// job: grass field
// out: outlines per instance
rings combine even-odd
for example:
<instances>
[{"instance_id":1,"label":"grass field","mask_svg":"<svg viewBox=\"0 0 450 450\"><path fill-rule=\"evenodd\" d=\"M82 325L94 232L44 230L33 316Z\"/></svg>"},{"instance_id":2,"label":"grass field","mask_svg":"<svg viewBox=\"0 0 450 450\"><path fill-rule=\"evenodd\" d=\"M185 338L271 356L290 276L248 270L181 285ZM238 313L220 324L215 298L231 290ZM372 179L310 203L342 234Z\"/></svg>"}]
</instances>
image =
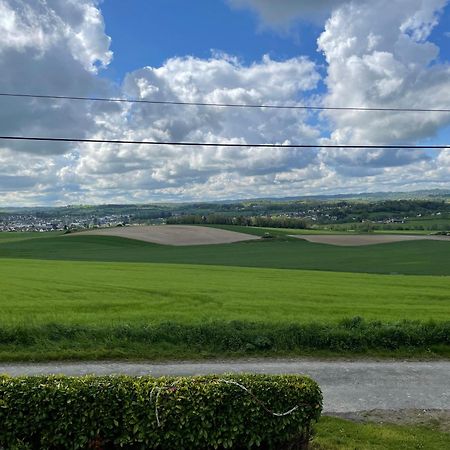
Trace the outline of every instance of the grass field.
<instances>
[{"instance_id":1,"label":"grass field","mask_svg":"<svg viewBox=\"0 0 450 450\"><path fill-rule=\"evenodd\" d=\"M0 233L0 359L123 358L184 358L252 354L278 355L319 354L350 354L418 356L448 356L450 352L450 242L420 241L347 248L311 243L286 236L292 230L273 230L274 238L242 243L182 247L166 246L115 237L82 235L66 237L55 233ZM265 229L249 229L254 234L265 234Z\"/></svg>"},{"instance_id":2,"label":"grass field","mask_svg":"<svg viewBox=\"0 0 450 450\"><path fill-rule=\"evenodd\" d=\"M240 320L256 322L286 322L337 321L343 318L355 316L385 321L408 320L450 320L449 296L450 278L423 276L394 276L290 270L186 265L19 260L0 260L2 302L1 324L12 324L22 322L38 324L48 322L89 324L144 321L152 323L166 321L193 323L215 320Z\"/></svg>"},{"instance_id":3,"label":"grass field","mask_svg":"<svg viewBox=\"0 0 450 450\"><path fill-rule=\"evenodd\" d=\"M316 433L312 441L311 450L353 450L357 449L372 450L411 450L415 449L438 450L442 450L450 447L450 433L445 433L429 427L409 426L405 426L385 424L381 425L368 423L363 424L335 418L327 417L322 417L316 427Z\"/></svg>"},{"instance_id":4,"label":"grass field","mask_svg":"<svg viewBox=\"0 0 450 450\"><path fill-rule=\"evenodd\" d=\"M344 235L367 234L397 234L420 235L429 235L437 232L439 230L431 230L427 229L423 230L413 229L415 228L398 230L399 229L375 229L367 233L354 228L356 228L354 223L346 223L348 224L330 225L316 225L312 228L306 229L289 229L261 227L252 227L229 225L202 225L232 230L253 234L262 235L267 232L277 235L330 235Z\"/></svg>"},{"instance_id":5,"label":"grass field","mask_svg":"<svg viewBox=\"0 0 450 450\"><path fill-rule=\"evenodd\" d=\"M228 244L181 247L165 246L114 237L81 235L68 237L55 235L19 237L14 239L10 233L0 234L0 258L26 258L46 260L62 260L140 262L219 265L247 267L256 267L372 273L422 275L450 275L450 242L425 241L393 243L351 248L312 243L298 239L281 236L273 239ZM251 229L252 233L264 233L264 230Z\"/></svg>"},{"instance_id":6,"label":"grass field","mask_svg":"<svg viewBox=\"0 0 450 450\"><path fill-rule=\"evenodd\" d=\"M208 356L251 352L271 354L304 354L314 349L338 353L356 352L374 354L403 349L403 354L449 355L449 338L450 311L448 307L449 277L386 275L194 265L2 259L0 263L1 279L0 359L17 359L104 358L110 357L165 358ZM402 320L417 321L411 324L402 324Z\"/></svg>"}]
</instances>

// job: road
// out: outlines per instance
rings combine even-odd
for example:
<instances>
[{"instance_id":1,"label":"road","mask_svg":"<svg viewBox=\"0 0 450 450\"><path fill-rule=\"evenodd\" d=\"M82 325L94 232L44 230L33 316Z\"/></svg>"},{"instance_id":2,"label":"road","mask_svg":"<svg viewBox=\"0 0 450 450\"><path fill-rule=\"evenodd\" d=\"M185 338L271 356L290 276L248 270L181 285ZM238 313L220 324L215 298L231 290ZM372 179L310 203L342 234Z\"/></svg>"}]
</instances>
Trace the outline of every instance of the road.
<instances>
[{"instance_id":1,"label":"road","mask_svg":"<svg viewBox=\"0 0 450 450\"><path fill-rule=\"evenodd\" d=\"M165 375L192 375L248 372L270 374L307 374L316 380L321 386L324 396L324 411L330 413L339 413L368 410L435 409L450 410L450 361L419 362L407 361L334 361L300 360L265 360L246 360L202 362L151 363L141 362L95 362L7 363L0 363L0 374L8 374L12 376L29 375L60 374L78 376L86 374L105 375L113 374L144 375L160 376Z\"/></svg>"}]
</instances>

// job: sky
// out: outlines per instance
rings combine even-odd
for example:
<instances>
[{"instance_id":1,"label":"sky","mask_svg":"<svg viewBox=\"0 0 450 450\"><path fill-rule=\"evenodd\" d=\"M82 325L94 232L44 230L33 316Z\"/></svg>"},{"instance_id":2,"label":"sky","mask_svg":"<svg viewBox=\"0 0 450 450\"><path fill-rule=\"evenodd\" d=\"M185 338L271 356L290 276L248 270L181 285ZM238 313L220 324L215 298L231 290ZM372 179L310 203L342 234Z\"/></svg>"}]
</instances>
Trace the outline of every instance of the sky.
<instances>
[{"instance_id":1,"label":"sky","mask_svg":"<svg viewBox=\"0 0 450 450\"><path fill-rule=\"evenodd\" d=\"M0 93L116 97L164 101L265 104L450 109L450 0L441 0L239 0L0 0ZM0 141L0 206L14 206L217 200L262 197L433 189L450 189L450 147L442 150L368 149L328 149L320 146L327 144L386 145L415 144L425 145L450 144L450 113L275 110L96 102L0 97L0 135L197 142L312 144L317 148L303 149L180 147L132 145Z\"/></svg>"}]
</instances>

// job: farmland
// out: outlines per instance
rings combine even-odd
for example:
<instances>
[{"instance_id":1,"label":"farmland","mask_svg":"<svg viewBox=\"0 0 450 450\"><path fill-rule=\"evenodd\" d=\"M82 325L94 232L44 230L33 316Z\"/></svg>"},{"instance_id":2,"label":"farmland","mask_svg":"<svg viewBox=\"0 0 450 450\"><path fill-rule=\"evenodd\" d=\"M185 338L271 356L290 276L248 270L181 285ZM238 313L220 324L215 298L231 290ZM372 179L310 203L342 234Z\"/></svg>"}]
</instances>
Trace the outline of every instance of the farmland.
<instances>
[{"instance_id":1,"label":"farmland","mask_svg":"<svg viewBox=\"0 0 450 450\"><path fill-rule=\"evenodd\" d=\"M290 230L270 231L272 238L228 244L187 246L160 245L112 236L95 236L88 233L66 236L56 233L0 233L1 306L0 335L0 359L123 358L173 358L251 354L282 355L315 354L448 355L448 326L450 319L449 297L450 285L449 242L431 241L404 242L356 247L342 247L313 243L289 237ZM263 229L248 229L252 234L263 235L269 231Z\"/></svg>"},{"instance_id":2,"label":"farmland","mask_svg":"<svg viewBox=\"0 0 450 450\"><path fill-rule=\"evenodd\" d=\"M450 242L426 241L402 242L359 247L341 247L311 243L303 240L288 237L284 234L272 232L276 238L230 244L177 247L158 245L139 241L115 237L84 234L69 236L39 233L28 235L6 233L0 236L0 259L14 258L48 260L160 263L216 265L225 266L273 268L368 273L418 275L450 275ZM265 229L248 229L249 232L263 234ZM245 227L236 227L239 232Z\"/></svg>"},{"instance_id":3,"label":"farmland","mask_svg":"<svg viewBox=\"0 0 450 450\"><path fill-rule=\"evenodd\" d=\"M87 231L89 236L96 235L131 239L163 245L171 245L184 246L201 245L226 244L243 241L258 239L258 237L250 234L210 227L201 227L189 225L167 226L163 225L157 226L142 226L102 228ZM81 233L75 233L76 237Z\"/></svg>"},{"instance_id":4,"label":"farmland","mask_svg":"<svg viewBox=\"0 0 450 450\"><path fill-rule=\"evenodd\" d=\"M81 262L23 260L0 260L2 279L2 323L29 323L40 324L49 322L93 324L121 322L129 323L170 321L186 323L200 323L206 320L238 320L275 323L284 322L336 321L351 316L390 321L405 319L416 320L450 320L450 311L448 307L449 278L428 276L391 276L329 272L188 265Z\"/></svg>"}]
</instances>

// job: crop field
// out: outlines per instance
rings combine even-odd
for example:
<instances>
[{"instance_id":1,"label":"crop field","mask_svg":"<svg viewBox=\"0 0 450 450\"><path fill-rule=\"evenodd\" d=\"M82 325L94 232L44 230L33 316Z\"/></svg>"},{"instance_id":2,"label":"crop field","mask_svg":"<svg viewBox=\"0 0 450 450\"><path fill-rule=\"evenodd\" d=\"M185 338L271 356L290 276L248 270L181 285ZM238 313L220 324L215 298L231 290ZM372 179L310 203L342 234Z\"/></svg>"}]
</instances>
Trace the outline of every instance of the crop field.
<instances>
[{"instance_id":1,"label":"crop field","mask_svg":"<svg viewBox=\"0 0 450 450\"><path fill-rule=\"evenodd\" d=\"M306 240L310 242L324 244L344 246L361 246L387 244L398 242L410 241L427 240L442 241L450 243L450 237L446 236L432 236L396 234L392 235L382 234L370 234L362 235L364 234L352 235L319 235L295 235L295 237Z\"/></svg>"},{"instance_id":2,"label":"crop field","mask_svg":"<svg viewBox=\"0 0 450 450\"><path fill-rule=\"evenodd\" d=\"M450 275L450 242L438 241L426 241L402 242L356 247L341 247L330 245L312 243L299 239L287 237L285 230L271 232L276 238L228 244L175 247L154 244L140 241L115 237L84 234L69 236L41 233L24 236L20 233L14 234L10 233L0 234L0 259L19 258L46 260L65 260L119 262L140 262L186 264L219 265L224 266L294 269L366 273L421 275ZM247 228L248 233L264 235L265 229ZM236 231L242 231L242 227L236 227Z\"/></svg>"},{"instance_id":3,"label":"crop field","mask_svg":"<svg viewBox=\"0 0 450 450\"><path fill-rule=\"evenodd\" d=\"M405 319L414 320L450 320L448 297L450 290L450 278L446 277L360 274L312 271L184 265L18 260L0 260L0 270L2 274L2 312L0 324L29 323L39 324L48 322L94 324L121 322L151 322L171 321L187 323L200 323L213 320L237 320L274 323L285 322L337 321L346 317L357 316L375 320L392 321Z\"/></svg>"},{"instance_id":4,"label":"crop field","mask_svg":"<svg viewBox=\"0 0 450 450\"><path fill-rule=\"evenodd\" d=\"M156 226L142 226L106 228L82 232L87 236L110 236L132 239L164 245L186 246L216 244L227 244L258 239L262 237L254 233L237 232L234 230L191 225L160 225ZM304 232L287 234L288 230L280 230L284 237L294 237L306 240L310 242L334 245L353 246L360 246L376 244L385 244L405 241L428 240L444 241L450 243L450 236L434 235L382 234L369 233L361 234L351 233L334 235L321 233L308 234ZM265 232L274 233L274 228L265 229ZM75 233L78 237L81 233Z\"/></svg>"},{"instance_id":5,"label":"crop field","mask_svg":"<svg viewBox=\"0 0 450 450\"><path fill-rule=\"evenodd\" d=\"M166 226L162 224L157 226L138 226L124 227L102 228L83 232L89 235L94 235L113 236L132 239L164 245L190 246L194 245L223 244L259 239L254 235L209 227L203 227L184 225ZM79 236L79 233L74 234Z\"/></svg>"},{"instance_id":6,"label":"crop field","mask_svg":"<svg viewBox=\"0 0 450 450\"><path fill-rule=\"evenodd\" d=\"M15 233L0 234L0 359L123 358L171 358L249 354L304 354L318 350L334 354L358 354L448 355L450 346L450 242L416 241L357 247L342 247L312 243L287 236L288 230L272 231L273 238L227 244L175 247L110 236ZM250 233L262 235L268 231L251 229Z\"/></svg>"}]
</instances>

